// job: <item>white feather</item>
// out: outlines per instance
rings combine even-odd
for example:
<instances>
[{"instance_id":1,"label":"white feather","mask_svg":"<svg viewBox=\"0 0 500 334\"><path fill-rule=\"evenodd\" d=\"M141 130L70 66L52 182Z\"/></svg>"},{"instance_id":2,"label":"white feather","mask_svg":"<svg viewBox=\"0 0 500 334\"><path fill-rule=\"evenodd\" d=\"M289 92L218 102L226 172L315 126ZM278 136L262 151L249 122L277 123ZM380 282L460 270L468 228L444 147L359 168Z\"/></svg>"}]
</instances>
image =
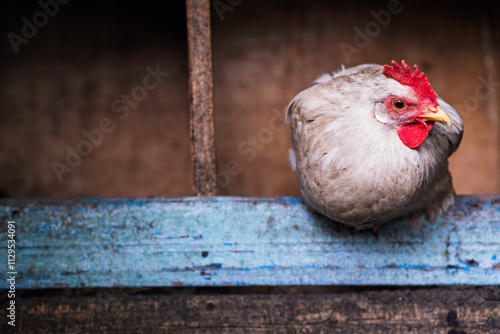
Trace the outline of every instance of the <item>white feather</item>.
<instances>
[{"instance_id":1,"label":"white feather","mask_svg":"<svg viewBox=\"0 0 500 334\"><path fill-rule=\"evenodd\" d=\"M296 169L296 158L295 153L293 149L289 149L289 153L288 160L289 165L294 172Z\"/></svg>"}]
</instances>

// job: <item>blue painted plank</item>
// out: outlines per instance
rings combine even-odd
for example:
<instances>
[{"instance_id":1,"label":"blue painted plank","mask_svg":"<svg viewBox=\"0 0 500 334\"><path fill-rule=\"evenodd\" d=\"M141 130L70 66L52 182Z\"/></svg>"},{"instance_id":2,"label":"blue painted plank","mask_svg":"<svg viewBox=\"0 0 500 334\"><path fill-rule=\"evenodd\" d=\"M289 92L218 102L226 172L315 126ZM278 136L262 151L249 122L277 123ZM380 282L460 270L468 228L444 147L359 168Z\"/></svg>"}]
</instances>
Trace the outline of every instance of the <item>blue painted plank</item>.
<instances>
[{"instance_id":1,"label":"blue painted plank","mask_svg":"<svg viewBox=\"0 0 500 334\"><path fill-rule=\"evenodd\" d=\"M382 228L376 234L371 231L357 231L308 212L299 197L260 198L216 197L210 198L176 198L27 200L13 199L0 200L2 260L3 268L7 268L7 221L14 220L16 228L16 288L32 289L66 287L72 288L125 286L130 287L173 286L312 285L500 285L500 195L490 196L459 196L454 207L434 224L426 222L423 228L413 232L404 221ZM3 279L0 288L7 289L7 282Z\"/></svg>"}]
</instances>

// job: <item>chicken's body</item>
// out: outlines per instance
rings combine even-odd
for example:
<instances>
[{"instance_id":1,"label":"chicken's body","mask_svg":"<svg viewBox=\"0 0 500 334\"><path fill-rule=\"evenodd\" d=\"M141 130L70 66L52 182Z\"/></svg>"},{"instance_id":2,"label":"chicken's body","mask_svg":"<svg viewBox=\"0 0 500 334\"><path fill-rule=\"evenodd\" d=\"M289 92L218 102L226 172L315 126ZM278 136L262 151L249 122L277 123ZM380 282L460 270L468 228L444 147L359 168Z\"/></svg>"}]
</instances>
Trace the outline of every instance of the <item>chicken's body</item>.
<instances>
[{"instance_id":1,"label":"chicken's body","mask_svg":"<svg viewBox=\"0 0 500 334\"><path fill-rule=\"evenodd\" d=\"M336 221L359 228L376 228L394 219L410 217L410 226L416 228L421 224L425 215L430 221L434 221L453 203L454 193L447 158L458 147L463 131L462 121L454 109L439 98L434 96L434 102L426 100L428 96L388 76L381 65L360 65L334 74L322 76L309 88L298 94L289 105L286 118L290 123L295 155L294 165L299 186L306 203L320 213ZM450 117L445 120L432 121L420 114L419 119L402 116L398 108L390 113L385 109L391 109L390 100L395 107L400 107L398 97L407 102L409 112L419 98L432 105Z\"/></svg>"}]
</instances>

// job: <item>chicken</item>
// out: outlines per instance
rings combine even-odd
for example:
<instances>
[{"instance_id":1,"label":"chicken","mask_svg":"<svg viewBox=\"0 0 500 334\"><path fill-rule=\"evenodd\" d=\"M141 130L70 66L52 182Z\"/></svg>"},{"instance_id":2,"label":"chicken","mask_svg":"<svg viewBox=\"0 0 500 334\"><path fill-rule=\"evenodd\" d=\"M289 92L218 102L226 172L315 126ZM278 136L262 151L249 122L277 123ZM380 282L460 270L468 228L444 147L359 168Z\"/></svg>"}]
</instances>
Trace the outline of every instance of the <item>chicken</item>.
<instances>
[{"instance_id":1,"label":"chicken","mask_svg":"<svg viewBox=\"0 0 500 334\"><path fill-rule=\"evenodd\" d=\"M413 72L403 59L401 67L395 60L389 65L366 64L342 70L331 75L325 74L318 78L311 86L297 95L287 107L286 118L290 126L294 149L291 153L291 164L295 170L298 183L306 205L331 219L359 229L370 228L376 229L385 224L396 219L409 219L410 228L416 229L422 225L425 216L432 223L453 204L455 195L447 159L458 148L463 132L463 124L459 114L437 95L424 75L415 64Z\"/></svg>"}]
</instances>

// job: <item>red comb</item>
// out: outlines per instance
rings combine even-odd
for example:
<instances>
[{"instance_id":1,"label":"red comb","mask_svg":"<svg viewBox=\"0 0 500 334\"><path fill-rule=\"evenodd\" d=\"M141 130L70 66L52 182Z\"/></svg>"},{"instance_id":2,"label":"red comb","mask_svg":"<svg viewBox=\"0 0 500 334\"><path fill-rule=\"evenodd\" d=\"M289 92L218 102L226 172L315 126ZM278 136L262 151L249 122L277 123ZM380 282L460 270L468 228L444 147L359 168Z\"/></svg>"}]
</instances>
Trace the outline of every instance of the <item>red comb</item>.
<instances>
[{"instance_id":1,"label":"red comb","mask_svg":"<svg viewBox=\"0 0 500 334\"><path fill-rule=\"evenodd\" d=\"M412 73L410 68L402 59L402 68L397 62L393 60L391 62L393 66L388 65L384 65L383 73L386 77L394 79L402 84L412 88L422 102L427 103L436 108L438 105L434 91L424 74L420 72L417 65L414 65L414 72Z\"/></svg>"}]
</instances>

